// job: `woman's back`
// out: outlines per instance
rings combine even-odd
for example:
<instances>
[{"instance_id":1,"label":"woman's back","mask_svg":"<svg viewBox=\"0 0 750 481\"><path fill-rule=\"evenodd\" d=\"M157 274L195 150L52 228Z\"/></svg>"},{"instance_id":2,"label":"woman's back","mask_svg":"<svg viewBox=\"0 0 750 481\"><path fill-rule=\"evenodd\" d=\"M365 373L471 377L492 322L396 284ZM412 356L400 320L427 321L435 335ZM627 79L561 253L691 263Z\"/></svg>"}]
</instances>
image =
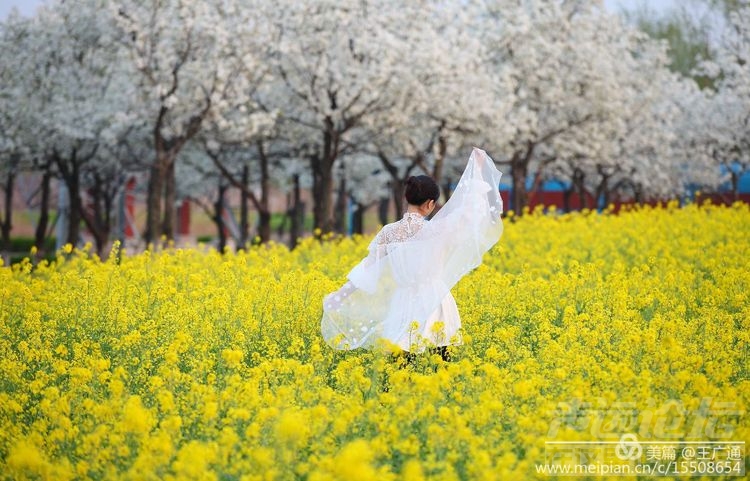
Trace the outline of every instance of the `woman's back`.
<instances>
[{"instance_id":1,"label":"woman's back","mask_svg":"<svg viewBox=\"0 0 750 481\"><path fill-rule=\"evenodd\" d=\"M384 245L393 243L406 241L417 233L424 225L425 221L424 217L417 213L411 212L406 212L401 220L385 225L372 241L377 245Z\"/></svg>"}]
</instances>

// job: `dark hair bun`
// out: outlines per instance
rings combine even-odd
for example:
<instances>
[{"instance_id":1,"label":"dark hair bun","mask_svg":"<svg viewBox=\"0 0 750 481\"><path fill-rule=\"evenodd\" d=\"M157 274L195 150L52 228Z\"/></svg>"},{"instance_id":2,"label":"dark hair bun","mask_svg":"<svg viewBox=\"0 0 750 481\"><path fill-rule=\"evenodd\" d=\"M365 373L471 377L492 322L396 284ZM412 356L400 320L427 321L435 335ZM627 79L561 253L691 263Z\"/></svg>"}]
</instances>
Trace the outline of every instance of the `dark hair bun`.
<instances>
[{"instance_id":1,"label":"dark hair bun","mask_svg":"<svg viewBox=\"0 0 750 481\"><path fill-rule=\"evenodd\" d=\"M412 176L408 178L405 184L405 196L408 203L412 205L420 205L429 200L433 200L437 201L439 197L439 189L437 184L431 177L424 175L417 176Z\"/></svg>"}]
</instances>

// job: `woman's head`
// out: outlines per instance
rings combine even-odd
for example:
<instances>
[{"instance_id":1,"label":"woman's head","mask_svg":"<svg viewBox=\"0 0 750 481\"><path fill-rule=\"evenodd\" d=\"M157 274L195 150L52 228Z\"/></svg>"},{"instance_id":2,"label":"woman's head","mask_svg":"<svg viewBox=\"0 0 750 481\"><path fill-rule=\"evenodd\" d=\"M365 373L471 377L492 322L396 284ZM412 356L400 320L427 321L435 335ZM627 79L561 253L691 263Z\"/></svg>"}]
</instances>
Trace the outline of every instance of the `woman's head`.
<instances>
[{"instance_id":1,"label":"woman's head","mask_svg":"<svg viewBox=\"0 0 750 481\"><path fill-rule=\"evenodd\" d=\"M438 185L436 183L431 177L424 175L420 175L418 176L412 176L407 179L405 186L405 196L408 203L417 206L421 206L430 201L434 204L440 196Z\"/></svg>"},{"instance_id":2,"label":"woman's head","mask_svg":"<svg viewBox=\"0 0 750 481\"><path fill-rule=\"evenodd\" d=\"M436 201L439 197L439 189L437 184L431 177L424 175L420 175L418 176L412 176L407 179L405 186L405 196L408 203L414 205L421 205L430 200Z\"/></svg>"}]
</instances>

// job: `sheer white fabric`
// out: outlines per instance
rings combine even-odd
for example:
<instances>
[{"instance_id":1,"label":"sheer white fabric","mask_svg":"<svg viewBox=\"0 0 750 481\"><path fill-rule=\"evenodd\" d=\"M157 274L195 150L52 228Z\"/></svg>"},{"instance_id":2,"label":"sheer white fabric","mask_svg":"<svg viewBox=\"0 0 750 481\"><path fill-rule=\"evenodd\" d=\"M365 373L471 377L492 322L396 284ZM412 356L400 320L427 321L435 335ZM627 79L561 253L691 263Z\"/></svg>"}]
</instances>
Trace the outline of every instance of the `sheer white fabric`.
<instances>
[{"instance_id":1,"label":"sheer white fabric","mask_svg":"<svg viewBox=\"0 0 750 481\"><path fill-rule=\"evenodd\" d=\"M407 214L399 221L385 226L371 242L368 255L349 273L347 284L324 298L321 332L327 343L335 349L371 348L379 339L385 339L405 350L422 351L426 343L437 345L460 344L460 318L450 290L464 275L479 265L485 252L499 240L503 230L501 218L503 203L498 191L501 174L484 150L474 149L464 172L452 196L429 222L414 214Z\"/></svg>"}]
</instances>

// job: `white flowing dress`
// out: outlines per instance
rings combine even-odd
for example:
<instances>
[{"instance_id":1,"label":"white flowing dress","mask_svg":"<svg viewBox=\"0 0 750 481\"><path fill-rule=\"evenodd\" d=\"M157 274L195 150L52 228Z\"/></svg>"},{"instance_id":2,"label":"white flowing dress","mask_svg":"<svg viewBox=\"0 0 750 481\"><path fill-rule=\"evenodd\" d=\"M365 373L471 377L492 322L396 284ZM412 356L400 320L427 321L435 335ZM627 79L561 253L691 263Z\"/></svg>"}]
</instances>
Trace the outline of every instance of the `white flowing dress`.
<instances>
[{"instance_id":1,"label":"white flowing dress","mask_svg":"<svg viewBox=\"0 0 750 481\"><path fill-rule=\"evenodd\" d=\"M371 242L368 255L348 275L348 281L338 290L323 299L322 336L331 347L339 349L371 348L383 339L407 351L420 352L430 345L441 346L461 343L459 314L450 290L463 276L481 263L483 255L499 240L503 230L502 219L503 204L498 189L501 174L485 151L475 148L452 196L430 221L410 212L399 221L384 227Z\"/></svg>"}]
</instances>

